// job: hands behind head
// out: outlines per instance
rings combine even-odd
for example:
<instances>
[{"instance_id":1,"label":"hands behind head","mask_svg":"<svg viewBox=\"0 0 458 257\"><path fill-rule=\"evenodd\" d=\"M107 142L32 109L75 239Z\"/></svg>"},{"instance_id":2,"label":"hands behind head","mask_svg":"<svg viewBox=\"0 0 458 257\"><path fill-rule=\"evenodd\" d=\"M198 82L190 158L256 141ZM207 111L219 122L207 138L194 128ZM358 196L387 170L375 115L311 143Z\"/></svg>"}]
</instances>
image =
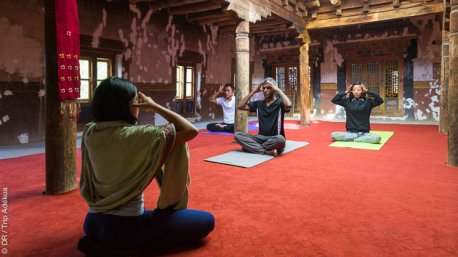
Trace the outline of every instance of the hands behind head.
<instances>
[{"instance_id":1,"label":"hands behind head","mask_svg":"<svg viewBox=\"0 0 458 257\"><path fill-rule=\"evenodd\" d=\"M360 84L347 84L347 87L345 93L347 94L351 93L353 85L360 85L363 92L363 93L367 93L368 91L367 87L362 83Z\"/></svg>"},{"instance_id":2,"label":"hands behind head","mask_svg":"<svg viewBox=\"0 0 458 257\"><path fill-rule=\"evenodd\" d=\"M141 108L149 108L153 107L158 104L150 97L140 92L138 92L137 95L137 101L132 103L132 107L133 106Z\"/></svg>"},{"instance_id":3,"label":"hands behind head","mask_svg":"<svg viewBox=\"0 0 458 257\"><path fill-rule=\"evenodd\" d=\"M352 88L352 84L347 84L345 94L349 94L350 93Z\"/></svg>"},{"instance_id":4,"label":"hands behind head","mask_svg":"<svg viewBox=\"0 0 458 257\"><path fill-rule=\"evenodd\" d=\"M266 82L261 82L258 86L256 92L263 91L265 87L266 88L270 88L273 90L271 91L278 92L280 89L276 86Z\"/></svg>"}]
</instances>

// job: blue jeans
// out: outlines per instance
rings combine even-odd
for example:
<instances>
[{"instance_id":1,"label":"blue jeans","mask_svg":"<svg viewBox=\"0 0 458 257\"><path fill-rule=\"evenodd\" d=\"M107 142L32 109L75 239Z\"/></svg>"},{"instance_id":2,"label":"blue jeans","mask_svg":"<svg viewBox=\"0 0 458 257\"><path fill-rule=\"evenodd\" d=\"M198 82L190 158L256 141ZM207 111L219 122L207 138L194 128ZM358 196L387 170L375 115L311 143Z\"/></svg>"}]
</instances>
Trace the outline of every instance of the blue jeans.
<instances>
[{"instance_id":1,"label":"blue jeans","mask_svg":"<svg viewBox=\"0 0 458 257\"><path fill-rule=\"evenodd\" d=\"M129 249L141 247L155 247L179 243L186 243L200 240L206 236L213 230L215 221L213 215L207 212L195 210L184 209L182 210L160 210L146 211L142 216L121 216L97 213L88 213L84 223L84 230L87 236L111 248L120 249Z\"/></svg>"},{"instance_id":2,"label":"blue jeans","mask_svg":"<svg viewBox=\"0 0 458 257\"><path fill-rule=\"evenodd\" d=\"M330 137L336 141L350 141L359 142L370 143L375 144L380 142L381 138L379 135L367 132L332 132Z\"/></svg>"}]
</instances>

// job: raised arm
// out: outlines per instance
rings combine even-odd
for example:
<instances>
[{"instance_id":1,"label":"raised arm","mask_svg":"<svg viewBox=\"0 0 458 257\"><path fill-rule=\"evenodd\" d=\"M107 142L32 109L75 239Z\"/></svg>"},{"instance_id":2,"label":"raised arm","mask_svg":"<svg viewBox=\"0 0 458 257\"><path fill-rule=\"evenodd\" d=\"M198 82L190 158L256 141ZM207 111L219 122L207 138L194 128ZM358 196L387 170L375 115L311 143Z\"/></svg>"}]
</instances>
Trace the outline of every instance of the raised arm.
<instances>
[{"instance_id":1,"label":"raised arm","mask_svg":"<svg viewBox=\"0 0 458 257\"><path fill-rule=\"evenodd\" d=\"M260 91L261 85L262 84L259 84L246 96L237 104L237 109L240 110L249 111L250 109L247 104L248 104L248 102L254 94Z\"/></svg>"},{"instance_id":2,"label":"raised arm","mask_svg":"<svg viewBox=\"0 0 458 257\"><path fill-rule=\"evenodd\" d=\"M290 110L292 106L292 102L291 101L281 89L274 85L269 84L274 92L278 93L279 94L282 101L283 105L285 111L289 111Z\"/></svg>"},{"instance_id":3,"label":"raised arm","mask_svg":"<svg viewBox=\"0 0 458 257\"><path fill-rule=\"evenodd\" d=\"M332 103L339 105L344 106L346 97L346 93L342 93L340 92L336 94L331 100Z\"/></svg>"},{"instance_id":4,"label":"raised arm","mask_svg":"<svg viewBox=\"0 0 458 257\"><path fill-rule=\"evenodd\" d=\"M223 89L224 91L224 87L221 83L219 89L219 90L214 92L210 97L209 100L211 102L217 104L216 98L224 92Z\"/></svg>"},{"instance_id":5,"label":"raised arm","mask_svg":"<svg viewBox=\"0 0 458 257\"><path fill-rule=\"evenodd\" d=\"M332 103L342 106L345 106L345 102L346 98L348 98L350 94L351 90L351 84L348 84L345 92L338 92L331 100Z\"/></svg>"},{"instance_id":6,"label":"raised arm","mask_svg":"<svg viewBox=\"0 0 458 257\"><path fill-rule=\"evenodd\" d=\"M374 107L381 105L384 101L383 98L381 98L379 94L375 92L368 90L364 84L362 84L362 86L363 92L368 94L369 95L369 99Z\"/></svg>"},{"instance_id":7,"label":"raised arm","mask_svg":"<svg viewBox=\"0 0 458 257\"><path fill-rule=\"evenodd\" d=\"M194 138L198 133L198 129L194 125L184 118L178 114L158 104L152 100L152 98L147 96L140 92L138 94L138 103L132 105L142 108L148 109L152 111L156 112L165 118L166 120L174 125L177 133L176 132L175 144L182 144Z\"/></svg>"}]
</instances>

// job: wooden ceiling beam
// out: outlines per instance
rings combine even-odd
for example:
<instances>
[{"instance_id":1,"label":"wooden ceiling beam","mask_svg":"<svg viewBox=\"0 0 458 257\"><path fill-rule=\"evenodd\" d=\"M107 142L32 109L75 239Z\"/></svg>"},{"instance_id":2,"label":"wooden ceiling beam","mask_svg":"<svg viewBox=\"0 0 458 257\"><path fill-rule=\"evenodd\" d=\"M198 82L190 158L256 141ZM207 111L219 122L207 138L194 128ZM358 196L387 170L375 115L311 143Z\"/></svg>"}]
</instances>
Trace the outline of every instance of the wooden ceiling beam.
<instances>
[{"instance_id":1,"label":"wooden ceiling beam","mask_svg":"<svg viewBox=\"0 0 458 257\"><path fill-rule=\"evenodd\" d=\"M368 13L364 15L360 15L341 17L337 18L325 19L312 20L307 23L307 29L320 29L325 28L338 27L350 25L365 24L375 22L419 16L430 14L440 13L444 11L443 3L433 3L429 4L423 4L418 6L406 8L398 8L383 12Z\"/></svg>"},{"instance_id":2,"label":"wooden ceiling beam","mask_svg":"<svg viewBox=\"0 0 458 257\"><path fill-rule=\"evenodd\" d=\"M160 9L174 7L186 5L198 3L208 1L206 0L159 0L155 1L147 0L128 0L131 1L129 2L134 4L142 2L150 2L150 5L153 10L158 10Z\"/></svg>"},{"instance_id":3,"label":"wooden ceiling beam","mask_svg":"<svg viewBox=\"0 0 458 257\"><path fill-rule=\"evenodd\" d=\"M215 24L220 22L229 21L235 21L236 19L235 17L223 16L219 17L216 17L211 19L199 20L199 23L202 24Z\"/></svg>"},{"instance_id":4,"label":"wooden ceiling beam","mask_svg":"<svg viewBox=\"0 0 458 257\"><path fill-rule=\"evenodd\" d=\"M183 6L181 6L174 8L169 9L169 14L172 15L178 15L203 12L221 9L223 4L219 1L207 1L200 3Z\"/></svg>"},{"instance_id":5,"label":"wooden ceiling beam","mask_svg":"<svg viewBox=\"0 0 458 257\"><path fill-rule=\"evenodd\" d=\"M255 25L250 26L250 29L267 29L271 28L273 29L277 27L290 27L291 24L285 23L280 23L276 24L272 24L260 26L259 25L257 26L253 26Z\"/></svg>"},{"instance_id":6,"label":"wooden ceiling beam","mask_svg":"<svg viewBox=\"0 0 458 257\"><path fill-rule=\"evenodd\" d=\"M217 22L213 23L214 26L218 26L219 27L235 25L238 23L236 20L228 20L230 21L225 21Z\"/></svg>"},{"instance_id":7,"label":"wooden ceiling beam","mask_svg":"<svg viewBox=\"0 0 458 257\"><path fill-rule=\"evenodd\" d=\"M305 26L305 22L302 16L302 13L295 13L293 7L288 5L283 7L281 0L245 0L243 1L234 1L228 6L233 10L238 13L238 17L246 17L247 21L250 16L252 16L250 8L254 10L260 9L264 11L264 13L271 13L276 15L280 17L284 20L290 21L295 24L302 30ZM263 15L264 18L270 14L266 14L268 15ZM250 22L255 22L255 20L250 20Z\"/></svg>"},{"instance_id":8,"label":"wooden ceiling beam","mask_svg":"<svg viewBox=\"0 0 458 257\"><path fill-rule=\"evenodd\" d=\"M235 18L235 15L231 14L232 13L216 12L214 11L210 13L206 13L205 15L195 14L190 14L188 17L188 21L192 22L193 21L198 21L200 22L208 20L216 19L224 17Z\"/></svg>"},{"instance_id":9,"label":"wooden ceiling beam","mask_svg":"<svg viewBox=\"0 0 458 257\"><path fill-rule=\"evenodd\" d=\"M250 26L250 28L255 27L263 27L268 26L279 25L287 23L291 23L290 22L283 20L269 19L271 20L264 20L259 22L253 23Z\"/></svg>"},{"instance_id":10,"label":"wooden ceiling beam","mask_svg":"<svg viewBox=\"0 0 458 257\"><path fill-rule=\"evenodd\" d=\"M292 29L287 24L283 24L283 25L267 27L250 27L250 32L261 31L277 30L281 30Z\"/></svg>"},{"instance_id":11,"label":"wooden ceiling beam","mask_svg":"<svg viewBox=\"0 0 458 257\"><path fill-rule=\"evenodd\" d=\"M343 2L339 5L342 10L359 9L363 8L363 4L360 0L355 2ZM368 2L371 8L375 6L382 5L390 6L392 7L393 0L375 0ZM316 13L320 14L328 12L332 13L336 11L336 6L330 5L326 5L328 6L323 6L318 9Z\"/></svg>"},{"instance_id":12,"label":"wooden ceiling beam","mask_svg":"<svg viewBox=\"0 0 458 257\"><path fill-rule=\"evenodd\" d=\"M402 9L407 9L421 6L425 6L424 5L423 3L412 3L402 2L400 7L398 8L394 8L391 3L387 4L372 6L371 4L369 13L382 13L392 11L399 9L400 12L401 10ZM344 8L342 17L348 17L361 15L363 6L362 5L357 8L345 9ZM331 19L336 18L335 14L334 12L320 13L319 11L319 20Z\"/></svg>"},{"instance_id":13,"label":"wooden ceiling beam","mask_svg":"<svg viewBox=\"0 0 458 257\"><path fill-rule=\"evenodd\" d=\"M237 26L237 24L233 25L229 24L230 25L223 25L219 26L219 30L225 30L234 31L234 33Z\"/></svg>"},{"instance_id":14,"label":"wooden ceiling beam","mask_svg":"<svg viewBox=\"0 0 458 257\"><path fill-rule=\"evenodd\" d=\"M250 33L257 36L264 35L276 35L295 34L299 34L296 30L288 29L286 30L277 30L261 31L251 32L250 30Z\"/></svg>"},{"instance_id":15,"label":"wooden ceiling beam","mask_svg":"<svg viewBox=\"0 0 458 257\"><path fill-rule=\"evenodd\" d=\"M304 4L301 0L288 0L293 6L294 4L293 10L294 8L294 12L299 13L297 12L302 12L306 11L306 8Z\"/></svg>"}]
</instances>

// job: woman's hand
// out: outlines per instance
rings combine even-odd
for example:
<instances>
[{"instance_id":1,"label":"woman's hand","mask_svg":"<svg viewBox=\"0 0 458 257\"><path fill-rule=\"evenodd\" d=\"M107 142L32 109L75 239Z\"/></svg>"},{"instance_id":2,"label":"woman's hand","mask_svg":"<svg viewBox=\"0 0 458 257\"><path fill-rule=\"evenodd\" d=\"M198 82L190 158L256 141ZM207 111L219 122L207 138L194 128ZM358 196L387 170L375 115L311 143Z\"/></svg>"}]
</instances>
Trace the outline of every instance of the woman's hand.
<instances>
[{"instance_id":1,"label":"woman's hand","mask_svg":"<svg viewBox=\"0 0 458 257\"><path fill-rule=\"evenodd\" d=\"M347 88L346 89L345 94L349 94L351 92L352 84L347 84Z\"/></svg>"},{"instance_id":2,"label":"woman's hand","mask_svg":"<svg viewBox=\"0 0 458 257\"><path fill-rule=\"evenodd\" d=\"M364 84L362 82L361 85L363 93L367 93L368 91L368 90Z\"/></svg>"},{"instance_id":3,"label":"woman's hand","mask_svg":"<svg viewBox=\"0 0 458 257\"><path fill-rule=\"evenodd\" d=\"M137 101L131 104L133 106L141 108L152 109L156 107L157 105L157 103L150 97L140 92L138 92L137 95Z\"/></svg>"},{"instance_id":4,"label":"woman's hand","mask_svg":"<svg viewBox=\"0 0 458 257\"><path fill-rule=\"evenodd\" d=\"M137 97L137 102L132 104L132 106L146 109L146 111L153 111L160 115L164 118L169 122L175 125L176 133L175 140L175 144L181 144L186 142L190 140L195 137L198 133L198 129L183 117L176 113L158 104L151 98L140 92L138 92Z\"/></svg>"}]
</instances>

